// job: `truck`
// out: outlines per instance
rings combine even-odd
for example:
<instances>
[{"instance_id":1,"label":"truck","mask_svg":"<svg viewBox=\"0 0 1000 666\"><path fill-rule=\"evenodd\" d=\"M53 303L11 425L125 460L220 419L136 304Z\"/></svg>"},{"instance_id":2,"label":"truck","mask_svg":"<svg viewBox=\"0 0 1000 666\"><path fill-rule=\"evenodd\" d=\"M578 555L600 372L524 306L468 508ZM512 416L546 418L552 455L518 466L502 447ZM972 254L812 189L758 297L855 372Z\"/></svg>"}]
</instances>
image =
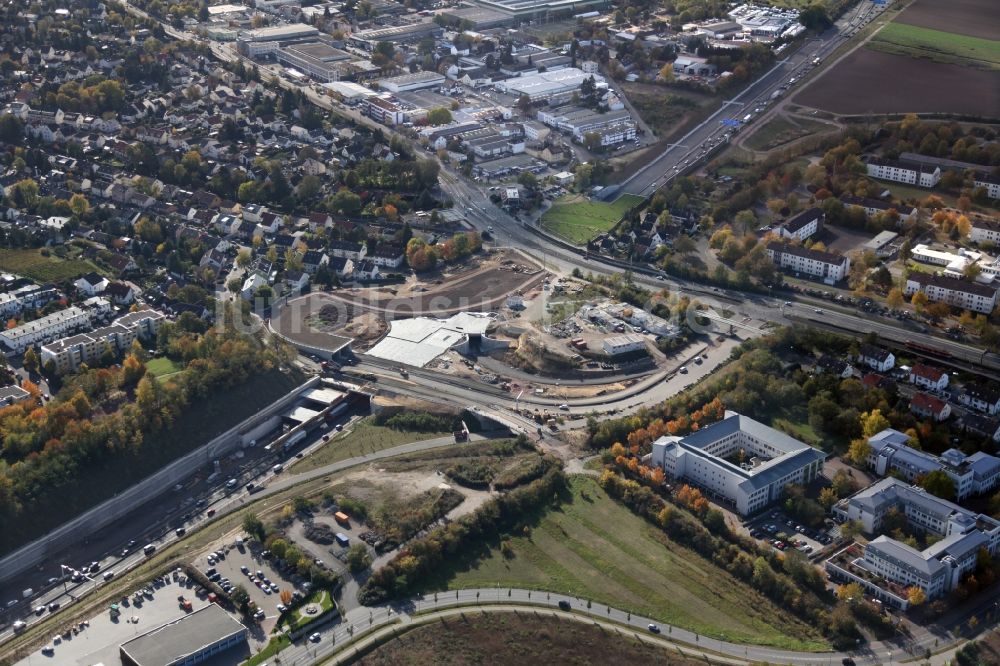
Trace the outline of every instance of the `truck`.
<instances>
[{"instance_id":1,"label":"truck","mask_svg":"<svg viewBox=\"0 0 1000 666\"><path fill-rule=\"evenodd\" d=\"M339 511L334 514L334 517L337 523L345 526L349 526L349 522L350 520L348 514L341 511Z\"/></svg>"},{"instance_id":2,"label":"truck","mask_svg":"<svg viewBox=\"0 0 1000 666\"><path fill-rule=\"evenodd\" d=\"M400 366L399 370L399 374L404 378L408 378L409 374L408 370Z\"/></svg>"},{"instance_id":3,"label":"truck","mask_svg":"<svg viewBox=\"0 0 1000 666\"><path fill-rule=\"evenodd\" d=\"M782 91L780 90L776 90L771 94L770 98L771 100L775 100L781 97L782 93Z\"/></svg>"},{"instance_id":4,"label":"truck","mask_svg":"<svg viewBox=\"0 0 1000 666\"><path fill-rule=\"evenodd\" d=\"M179 607L186 612L192 612L193 608L191 601L186 599L186 597L182 596L179 599Z\"/></svg>"},{"instance_id":5,"label":"truck","mask_svg":"<svg viewBox=\"0 0 1000 666\"><path fill-rule=\"evenodd\" d=\"M345 548L349 545L350 541L348 536L339 532L335 534L335 539L338 545Z\"/></svg>"}]
</instances>

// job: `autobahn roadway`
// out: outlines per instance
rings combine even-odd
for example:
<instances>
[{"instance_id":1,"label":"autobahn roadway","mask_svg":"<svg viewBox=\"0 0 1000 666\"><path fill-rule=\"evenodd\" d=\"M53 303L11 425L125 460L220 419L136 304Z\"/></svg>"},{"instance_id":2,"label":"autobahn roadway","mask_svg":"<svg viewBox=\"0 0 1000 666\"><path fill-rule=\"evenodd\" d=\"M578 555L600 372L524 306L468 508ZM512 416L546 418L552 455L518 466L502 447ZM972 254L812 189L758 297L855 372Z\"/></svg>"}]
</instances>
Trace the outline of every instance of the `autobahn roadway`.
<instances>
[{"instance_id":1,"label":"autobahn roadway","mask_svg":"<svg viewBox=\"0 0 1000 666\"><path fill-rule=\"evenodd\" d=\"M813 66L814 58L824 59L853 36L856 31L875 18L886 6L862 0L857 7L846 13L837 22L835 26L816 38L804 42L766 73L732 99L723 103L721 108L625 181L621 184L623 192L650 197L658 188L704 159L711 150L725 142L724 135L731 137L736 128L722 123L729 118L743 127L747 114L753 119L761 115L753 110L770 102L772 94L792 87L791 79L800 80Z\"/></svg>"}]
</instances>

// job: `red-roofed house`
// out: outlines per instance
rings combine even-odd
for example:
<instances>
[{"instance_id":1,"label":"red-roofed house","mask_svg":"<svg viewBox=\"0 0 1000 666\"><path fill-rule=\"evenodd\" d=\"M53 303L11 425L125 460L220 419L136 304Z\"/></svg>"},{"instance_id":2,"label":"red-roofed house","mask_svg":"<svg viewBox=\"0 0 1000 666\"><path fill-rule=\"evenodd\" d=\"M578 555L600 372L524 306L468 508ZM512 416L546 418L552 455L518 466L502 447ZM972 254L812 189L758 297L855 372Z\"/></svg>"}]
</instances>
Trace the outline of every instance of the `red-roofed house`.
<instances>
[{"instance_id":1,"label":"red-roofed house","mask_svg":"<svg viewBox=\"0 0 1000 666\"><path fill-rule=\"evenodd\" d=\"M930 389L939 391L944 389L948 386L949 376L947 372L935 367L921 363L915 363L910 371L909 381L915 385Z\"/></svg>"},{"instance_id":2,"label":"red-roofed house","mask_svg":"<svg viewBox=\"0 0 1000 666\"><path fill-rule=\"evenodd\" d=\"M921 392L917 392L912 397L910 403L910 409L913 413L925 418L931 418L936 421L944 421L951 415L951 408L949 404L931 395Z\"/></svg>"}]
</instances>

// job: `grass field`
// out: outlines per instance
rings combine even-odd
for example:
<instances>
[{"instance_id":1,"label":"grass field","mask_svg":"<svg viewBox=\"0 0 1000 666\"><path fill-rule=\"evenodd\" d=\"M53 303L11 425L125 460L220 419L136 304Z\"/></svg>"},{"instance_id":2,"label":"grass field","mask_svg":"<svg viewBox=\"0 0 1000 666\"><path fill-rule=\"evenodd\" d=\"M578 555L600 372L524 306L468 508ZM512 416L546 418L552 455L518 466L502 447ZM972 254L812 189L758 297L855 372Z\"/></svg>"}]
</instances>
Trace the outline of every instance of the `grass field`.
<instances>
[{"instance_id":1,"label":"grass field","mask_svg":"<svg viewBox=\"0 0 1000 666\"><path fill-rule=\"evenodd\" d=\"M822 650L828 647L816 629L792 617L770 601L693 552L670 541L665 534L610 498L591 477L575 476L571 478L572 498L543 516L528 534L511 538L514 555L510 560L502 556L499 548L493 548L488 555L454 574L445 584L452 589L476 587L512 586L558 591L609 604L722 639L806 650Z\"/></svg>"},{"instance_id":2,"label":"grass field","mask_svg":"<svg viewBox=\"0 0 1000 666\"><path fill-rule=\"evenodd\" d=\"M834 128L828 125L807 119L796 118L792 119L782 118L774 118L755 131L745 141L746 146L754 150L767 151L804 137Z\"/></svg>"},{"instance_id":3,"label":"grass field","mask_svg":"<svg viewBox=\"0 0 1000 666\"><path fill-rule=\"evenodd\" d=\"M62 260L51 253L48 257L42 255L40 249L12 249L0 248L0 269L26 277L41 283L54 282L77 277L96 270L94 265L87 261L75 259Z\"/></svg>"},{"instance_id":4,"label":"grass field","mask_svg":"<svg viewBox=\"0 0 1000 666\"><path fill-rule=\"evenodd\" d=\"M642 642L627 632L622 633L576 621L547 617L541 623L535 615L510 613L477 614L470 612L456 617L448 617L409 629L403 628L390 640L354 662L360 666L402 666L488 664L492 666L519 666L526 664L562 665L571 664L668 664L672 666L693 666L709 663L705 659L688 657Z\"/></svg>"},{"instance_id":5,"label":"grass field","mask_svg":"<svg viewBox=\"0 0 1000 666\"><path fill-rule=\"evenodd\" d=\"M147 371L156 377L162 377L178 373L183 370L182 365L176 361L165 357L157 357L146 362Z\"/></svg>"},{"instance_id":6,"label":"grass field","mask_svg":"<svg viewBox=\"0 0 1000 666\"><path fill-rule=\"evenodd\" d=\"M362 419L347 432L331 435L329 441L320 448L295 464L290 470L293 474L307 471L349 458L376 452L404 444L451 435L453 433L427 433L400 431L386 427L374 425L370 419Z\"/></svg>"},{"instance_id":7,"label":"grass field","mask_svg":"<svg viewBox=\"0 0 1000 666\"><path fill-rule=\"evenodd\" d=\"M614 201L609 203L588 200L580 194L557 201L541 218L541 228L564 238L571 243L584 244L600 233L610 230L619 221L626 211L642 201L641 197L630 195L623 195Z\"/></svg>"},{"instance_id":8,"label":"grass field","mask_svg":"<svg viewBox=\"0 0 1000 666\"><path fill-rule=\"evenodd\" d=\"M984 39L907 24L893 22L878 32L869 44L870 47L885 52L917 58L923 58L942 63L965 65L993 69L1000 69L1000 40Z\"/></svg>"}]
</instances>

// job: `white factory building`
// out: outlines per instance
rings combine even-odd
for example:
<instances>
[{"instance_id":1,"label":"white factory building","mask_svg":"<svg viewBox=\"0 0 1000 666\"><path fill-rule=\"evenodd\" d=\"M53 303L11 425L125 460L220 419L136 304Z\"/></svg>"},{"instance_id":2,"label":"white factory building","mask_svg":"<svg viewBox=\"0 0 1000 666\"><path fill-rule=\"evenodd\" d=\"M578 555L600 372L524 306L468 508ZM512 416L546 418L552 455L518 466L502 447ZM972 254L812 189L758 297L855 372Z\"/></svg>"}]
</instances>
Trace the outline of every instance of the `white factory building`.
<instances>
[{"instance_id":1,"label":"white factory building","mask_svg":"<svg viewBox=\"0 0 1000 666\"><path fill-rule=\"evenodd\" d=\"M570 67L554 71L527 75L498 82L495 86L501 91L517 97L525 95L533 102L544 101L552 102L557 99L571 97L574 92L578 92L584 80L593 77L598 87L605 86L606 82L602 76L595 74L588 74L577 68Z\"/></svg>"},{"instance_id":2,"label":"white factory building","mask_svg":"<svg viewBox=\"0 0 1000 666\"><path fill-rule=\"evenodd\" d=\"M382 340L368 351L368 355L408 366L423 367L445 352L455 350L464 353L473 349L486 350L506 347L508 343L487 337L487 333L496 323L495 317L488 313L461 312L444 319L421 317L394 320L390 324L390 330Z\"/></svg>"},{"instance_id":3,"label":"white factory building","mask_svg":"<svg viewBox=\"0 0 1000 666\"><path fill-rule=\"evenodd\" d=\"M421 71L382 79L378 80L378 84L381 89L394 93L424 89L428 88L439 87L446 82L446 77L433 71Z\"/></svg>"},{"instance_id":4,"label":"white factory building","mask_svg":"<svg viewBox=\"0 0 1000 666\"><path fill-rule=\"evenodd\" d=\"M742 516L755 513L780 498L786 485L793 483L808 483L821 474L826 454L819 450L746 416L728 410L723 420L683 437L665 436L653 443L650 464L662 468L669 477L703 488L730 501ZM742 450L745 460L741 463L737 459Z\"/></svg>"}]
</instances>

